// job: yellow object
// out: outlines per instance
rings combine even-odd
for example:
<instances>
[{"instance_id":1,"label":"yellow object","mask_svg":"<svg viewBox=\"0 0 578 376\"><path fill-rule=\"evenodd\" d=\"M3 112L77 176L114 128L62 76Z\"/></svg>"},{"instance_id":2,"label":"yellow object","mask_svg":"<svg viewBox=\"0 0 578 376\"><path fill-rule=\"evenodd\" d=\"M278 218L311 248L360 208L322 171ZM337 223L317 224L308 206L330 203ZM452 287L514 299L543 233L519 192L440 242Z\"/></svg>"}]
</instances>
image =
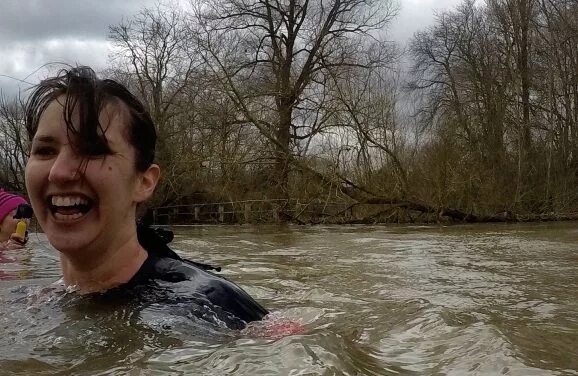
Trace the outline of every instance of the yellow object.
<instances>
[{"instance_id":1,"label":"yellow object","mask_svg":"<svg viewBox=\"0 0 578 376\"><path fill-rule=\"evenodd\" d=\"M16 232L21 238L25 238L27 225L26 226L26 222L22 219L17 223Z\"/></svg>"}]
</instances>

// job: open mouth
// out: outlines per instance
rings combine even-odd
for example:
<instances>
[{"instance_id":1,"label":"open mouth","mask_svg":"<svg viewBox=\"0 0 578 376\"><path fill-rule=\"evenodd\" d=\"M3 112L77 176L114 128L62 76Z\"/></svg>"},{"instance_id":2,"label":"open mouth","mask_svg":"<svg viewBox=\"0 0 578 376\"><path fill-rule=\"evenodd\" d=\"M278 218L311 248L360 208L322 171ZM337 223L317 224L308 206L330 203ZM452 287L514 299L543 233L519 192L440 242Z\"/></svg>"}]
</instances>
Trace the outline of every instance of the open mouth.
<instances>
[{"instance_id":1,"label":"open mouth","mask_svg":"<svg viewBox=\"0 0 578 376\"><path fill-rule=\"evenodd\" d=\"M63 220L74 220L82 217L90 211L94 205L94 201L86 196L76 195L53 195L48 197L47 203L50 210L55 217L55 218Z\"/></svg>"}]
</instances>

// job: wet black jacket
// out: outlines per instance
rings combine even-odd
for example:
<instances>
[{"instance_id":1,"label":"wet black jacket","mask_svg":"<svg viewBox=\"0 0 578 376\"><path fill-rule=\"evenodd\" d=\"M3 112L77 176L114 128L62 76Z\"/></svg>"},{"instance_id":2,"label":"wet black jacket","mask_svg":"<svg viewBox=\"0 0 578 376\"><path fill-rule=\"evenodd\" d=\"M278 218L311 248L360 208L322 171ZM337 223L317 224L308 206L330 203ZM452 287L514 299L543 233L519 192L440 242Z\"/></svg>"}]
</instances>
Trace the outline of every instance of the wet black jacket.
<instances>
[{"instance_id":1,"label":"wet black jacket","mask_svg":"<svg viewBox=\"0 0 578 376\"><path fill-rule=\"evenodd\" d=\"M139 241L149 254L148 258L135 275L124 287L143 286L161 283L166 287L166 282L175 284L173 290L178 290L179 299L185 299L195 306L197 312L209 310L222 322L230 328L237 329L243 328L246 323L262 319L268 312L248 294L234 283L209 271L211 269L221 270L205 264L198 263L183 259L166 245L172 240L172 232L154 230L147 227L139 227L137 232Z\"/></svg>"}]
</instances>

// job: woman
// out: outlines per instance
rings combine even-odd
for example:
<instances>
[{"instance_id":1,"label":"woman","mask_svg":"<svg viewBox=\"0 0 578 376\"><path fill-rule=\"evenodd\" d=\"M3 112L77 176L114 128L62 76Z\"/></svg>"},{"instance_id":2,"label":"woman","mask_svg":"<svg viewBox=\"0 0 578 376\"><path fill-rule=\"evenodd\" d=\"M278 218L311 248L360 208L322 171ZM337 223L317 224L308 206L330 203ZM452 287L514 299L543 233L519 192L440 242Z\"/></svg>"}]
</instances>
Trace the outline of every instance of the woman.
<instances>
[{"instance_id":1,"label":"woman","mask_svg":"<svg viewBox=\"0 0 578 376\"><path fill-rule=\"evenodd\" d=\"M21 248L27 241L26 234L24 237L16 232L17 224L22 219L15 218L17 210L20 205L27 205L27 200L18 195L7 192L0 188L0 250Z\"/></svg>"},{"instance_id":2,"label":"woman","mask_svg":"<svg viewBox=\"0 0 578 376\"><path fill-rule=\"evenodd\" d=\"M26 186L35 215L51 244L59 251L64 283L83 294L107 295L133 295L138 292L153 290L161 284L186 282L188 299L198 307L209 307L218 319L232 328L243 328L247 322L261 319L268 312L236 285L225 279L206 271L202 266L182 260L166 246L166 242L149 230L140 230L137 235L136 208L153 194L160 175L159 166L153 163L156 143L156 132L150 116L141 103L123 86L114 81L98 79L92 69L84 66L63 71L55 77L42 81L31 94L27 105L26 122L31 148L25 172ZM147 299L161 295L146 293Z\"/></svg>"}]
</instances>

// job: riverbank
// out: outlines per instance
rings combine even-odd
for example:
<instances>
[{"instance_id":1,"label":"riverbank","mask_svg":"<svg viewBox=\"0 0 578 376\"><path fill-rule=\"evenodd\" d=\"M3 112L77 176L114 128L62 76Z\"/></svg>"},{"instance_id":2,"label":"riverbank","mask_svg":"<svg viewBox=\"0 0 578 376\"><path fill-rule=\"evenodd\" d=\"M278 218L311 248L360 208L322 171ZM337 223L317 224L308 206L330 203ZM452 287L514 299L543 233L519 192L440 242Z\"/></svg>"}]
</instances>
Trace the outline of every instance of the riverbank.
<instances>
[{"instance_id":1,"label":"riverbank","mask_svg":"<svg viewBox=\"0 0 578 376\"><path fill-rule=\"evenodd\" d=\"M436 208L426 204L409 201L396 201L376 200L352 203L314 201L302 202L295 200L249 200L245 201L210 203L204 203L162 207L150 209L145 217L147 223L156 225L217 224L242 224L291 223L303 225L316 224L385 224L389 223L406 224L459 223L494 223L498 222L511 223L521 222L570 221L578 220L578 212L520 213L504 211L489 215L482 215L449 208Z\"/></svg>"}]
</instances>

